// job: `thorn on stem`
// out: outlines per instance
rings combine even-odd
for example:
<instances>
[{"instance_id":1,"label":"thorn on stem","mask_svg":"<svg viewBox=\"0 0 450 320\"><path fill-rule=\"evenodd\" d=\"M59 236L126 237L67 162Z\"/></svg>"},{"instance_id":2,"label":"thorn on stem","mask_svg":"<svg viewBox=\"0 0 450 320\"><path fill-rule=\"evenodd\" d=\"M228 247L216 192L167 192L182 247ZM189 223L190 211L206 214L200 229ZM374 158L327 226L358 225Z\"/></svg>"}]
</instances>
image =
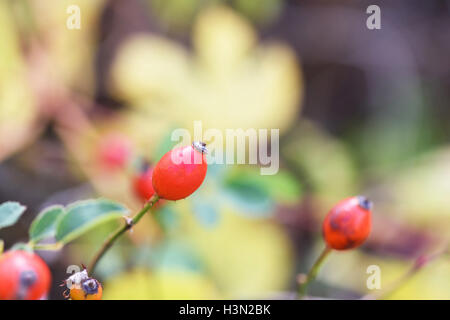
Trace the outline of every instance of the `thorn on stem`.
<instances>
[{"instance_id":1,"label":"thorn on stem","mask_svg":"<svg viewBox=\"0 0 450 320\"><path fill-rule=\"evenodd\" d=\"M297 275L297 281L299 285L301 285L305 283L306 283L307 279L307 275L303 273L301 273Z\"/></svg>"},{"instance_id":2,"label":"thorn on stem","mask_svg":"<svg viewBox=\"0 0 450 320\"><path fill-rule=\"evenodd\" d=\"M128 230L129 228L131 233L132 229L132 228L134 224L133 219L130 218L126 216L123 216L123 219L124 217L126 224Z\"/></svg>"}]
</instances>

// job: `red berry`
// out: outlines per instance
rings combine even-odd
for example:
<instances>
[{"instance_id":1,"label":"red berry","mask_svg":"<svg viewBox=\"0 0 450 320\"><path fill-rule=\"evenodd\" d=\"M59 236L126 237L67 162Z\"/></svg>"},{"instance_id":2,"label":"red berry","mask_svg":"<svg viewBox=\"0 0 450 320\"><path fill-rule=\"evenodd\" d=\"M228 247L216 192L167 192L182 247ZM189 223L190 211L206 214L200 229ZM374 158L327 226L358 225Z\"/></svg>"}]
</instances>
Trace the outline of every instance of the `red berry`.
<instances>
[{"instance_id":1,"label":"red berry","mask_svg":"<svg viewBox=\"0 0 450 320\"><path fill-rule=\"evenodd\" d=\"M362 196L357 196L342 200L332 208L326 217L323 223L323 235L328 246L337 250L344 250L357 247L363 243L370 233L371 227L371 215L372 203L366 198Z\"/></svg>"},{"instance_id":2,"label":"red berry","mask_svg":"<svg viewBox=\"0 0 450 320\"><path fill-rule=\"evenodd\" d=\"M207 167L205 154L207 151L204 143L194 142L191 146L181 147L172 150L168 152L162 157L153 170L153 186L155 191L162 199L173 200L179 200L187 197L200 187L206 175Z\"/></svg>"},{"instance_id":3,"label":"red berry","mask_svg":"<svg viewBox=\"0 0 450 320\"><path fill-rule=\"evenodd\" d=\"M99 151L99 159L101 164L108 169L112 169L123 168L126 164L130 157L131 153L132 147L131 143L126 137L119 134L110 134L104 138L100 143L98 153Z\"/></svg>"},{"instance_id":4,"label":"red berry","mask_svg":"<svg viewBox=\"0 0 450 320\"><path fill-rule=\"evenodd\" d=\"M49 291L51 280L51 274L49 269L45 262L37 255L26 251L18 250L16 251L8 251L0 257L0 300L37 300L45 297Z\"/></svg>"},{"instance_id":5,"label":"red berry","mask_svg":"<svg viewBox=\"0 0 450 320\"><path fill-rule=\"evenodd\" d=\"M135 193L140 199L144 201L148 201L154 194L155 192L153 187L152 178L153 170L152 168L148 168L148 169L134 179L133 185Z\"/></svg>"}]
</instances>

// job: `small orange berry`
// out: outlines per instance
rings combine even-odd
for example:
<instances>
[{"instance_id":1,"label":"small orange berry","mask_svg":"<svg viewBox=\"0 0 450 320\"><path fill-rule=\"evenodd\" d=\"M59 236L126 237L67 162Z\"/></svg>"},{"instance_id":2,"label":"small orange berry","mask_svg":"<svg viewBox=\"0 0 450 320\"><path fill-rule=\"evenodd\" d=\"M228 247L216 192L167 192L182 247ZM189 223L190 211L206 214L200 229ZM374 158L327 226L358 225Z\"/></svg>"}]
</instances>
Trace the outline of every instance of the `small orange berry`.
<instances>
[{"instance_id":1,"label":"small orange berry","mask_svg":"<svg viewBox=\"0 0 450 320\"><path fill-rule=\"evenodd\" d=\"M63 294L64 298L69 298L72 300L101 300L102 296L102 287L99 281L93 278L90 278L85 267L83 270L74 274L65 280L63 284L67 286L67 290ZM67 295L68 290L69 292Z\"/></svg>"},{"instance_id":2,"label":"small orange berry","mask_svg":"<svg viewBox=\"0 0 450 320\"><path fill-rule=\"evenodd\" d=\"M92 278L88 278L81 282L81 286L74 286L70 291L70 298L73 300L102 300L102 286L98 280Z\"/></svg>"}]
</instances>

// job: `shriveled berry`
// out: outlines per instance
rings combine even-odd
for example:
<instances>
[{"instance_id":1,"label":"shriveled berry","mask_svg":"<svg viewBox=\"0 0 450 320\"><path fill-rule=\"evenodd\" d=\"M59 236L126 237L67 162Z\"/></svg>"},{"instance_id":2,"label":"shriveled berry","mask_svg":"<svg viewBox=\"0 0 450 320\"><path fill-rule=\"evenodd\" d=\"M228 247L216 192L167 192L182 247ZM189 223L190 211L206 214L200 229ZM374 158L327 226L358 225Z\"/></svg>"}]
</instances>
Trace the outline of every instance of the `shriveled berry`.
<instances>
[{"instance_id":1,"label":"shriveled berry","mask_svg":"<svg viewBox=\"0 0 450 320\"><path fill-rule=\"evenodd\" d=\"M9 251L0 256L0 300L36 300L44 298L47 294L49 290L51 281L51 274L49 269L45 262L35 253L19 250L14 251Z\"/></svg>"},{"instance_id":2,"label":"shriveled berry","mask_svg":"<svg viewBox=\"0 0 450 320\"><path fill-rule=\"evenodd\" d=\"M207 164L205 154L207 152L205 144L198 142L194 142L191 146L181 147L172 150L166 153L155 166L152 177L154 190L162 199L173 200L177 200L184 199L198 189L202 183L207 173Z\"/></svg>"},{"instance_id":3,"label":"shriveled berry","mask_svg":"<svg viewBox=\"0 0 450 320\"><path fill-rule=\"evenodd\" d=\"M356 196L354 197L346 198L334 206L327 215L323 223L323 236L328 246L337 250L342 250L351 249L357 247L363 243L369 235L371 230L371 217L372 203L366 198L362 196Z\"/></svg>"},{"instance_id":4,"label":"shriveled berry","mask_svg":"<svg viewBox=\"0 0 450 320\"><path fill-rule=\"evenodd\" d=\"M101 300L103 291L102 286L98 280L91 278L83 279L79 285L74 285L69 294L72 300Z\"/></svg>"},{"instance_id":5,"label":"shriveled berry","mask_svg":"<svg viewBox=\"0 0 450 320\"><path fill-rule=\"evenodd\" d=\"M103 291L102 286L99 281L93 278L89 277L86 267L83 270L72 275L63 282L67 286L67 290L63 294L64 298L69 298L72 300L101 300Z\"/></svg>"}]
</instances>

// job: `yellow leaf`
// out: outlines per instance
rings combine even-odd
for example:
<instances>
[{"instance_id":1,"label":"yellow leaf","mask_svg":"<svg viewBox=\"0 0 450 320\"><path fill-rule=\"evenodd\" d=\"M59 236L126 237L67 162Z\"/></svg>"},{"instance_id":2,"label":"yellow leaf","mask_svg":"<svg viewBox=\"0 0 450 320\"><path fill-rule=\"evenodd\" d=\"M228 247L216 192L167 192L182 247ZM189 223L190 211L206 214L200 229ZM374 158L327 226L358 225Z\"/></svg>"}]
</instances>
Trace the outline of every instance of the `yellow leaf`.
<instances>
[{"instance_id":1,"label":"yellow leaf","mask_svg":"<svg viewBox=\"0 0 450 320\"><path fill-rule=\"evenodd\" d=\"M186 271L174 270L164 270L152 272L144 269L137 269L117 276L104 283L104 299L109 300L128 299L133 300L156 299L184 299L188 300L199 299L218 299L220 298L215 287L209 279L200 274Z\"/></svg>"},{"instance_id":2,"label":"yellow leaf","mask_svg":"<svg viewBox=\"0 0 450 320\"><path fill-rule=\"evenodd\" d=\"M298 113L303 92L303 86L300 75L301 71L294 53L290 48L282 44L269 43L264 46L257 46L255 32L250 24L231 10L224 7L213 7L200 14L194 29L193 38L196 50L192 53L180 45L164 38L153 35L138 35L126 42L119 51L112 70L111 92L126 101L137 109L146 110L139 115L146 119L153 119L192 130L194 120L202 120L203 130L213 128L221 130L243 128L267 129L276 128L284 132L295 120Z\"/></svg>"}]
</instances>

